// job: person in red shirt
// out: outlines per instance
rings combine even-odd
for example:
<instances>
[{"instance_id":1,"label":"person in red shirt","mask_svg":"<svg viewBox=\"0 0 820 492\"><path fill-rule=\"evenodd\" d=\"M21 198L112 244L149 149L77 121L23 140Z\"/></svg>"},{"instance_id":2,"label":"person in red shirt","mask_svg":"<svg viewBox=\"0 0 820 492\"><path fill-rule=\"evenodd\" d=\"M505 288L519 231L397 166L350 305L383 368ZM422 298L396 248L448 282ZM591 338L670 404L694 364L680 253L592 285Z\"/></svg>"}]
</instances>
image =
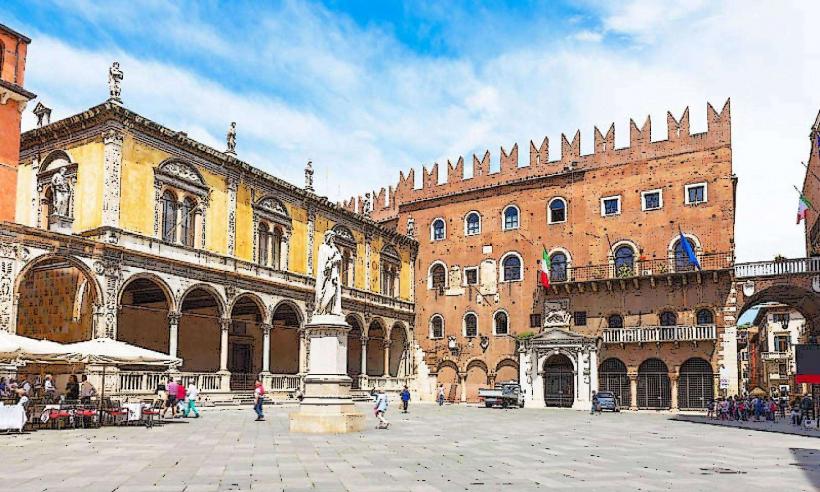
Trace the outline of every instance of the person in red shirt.
<instances>
[{"instance_id":1,"label":"person in red shirt","mask_svg":"<svg viewBox=\"0 0 820 492\"><path fill-rule=\"evenodd\" d=\"M182 383L181 379L177 379L177 392L176 397L177 404L181 406L186 403L186 387ZM175 418L181 418L182 409L175 415Z\"/></svg>"}]
</instances>

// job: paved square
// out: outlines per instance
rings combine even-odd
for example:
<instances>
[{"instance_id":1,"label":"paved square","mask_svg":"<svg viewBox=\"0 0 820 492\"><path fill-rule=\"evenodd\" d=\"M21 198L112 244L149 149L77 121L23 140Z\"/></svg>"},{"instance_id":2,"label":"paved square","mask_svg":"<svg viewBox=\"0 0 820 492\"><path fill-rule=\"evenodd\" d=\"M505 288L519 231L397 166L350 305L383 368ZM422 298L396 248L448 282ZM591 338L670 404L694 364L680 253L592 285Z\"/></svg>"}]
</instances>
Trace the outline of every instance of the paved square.
<instances>
[{"instance_id":1,"label":"paved square","mask_svg":"<svg viewBox=\"0 0 820 492\"><path fill-rule=\"evenodd\" d=\"M569 410L508 410L416 404L406 416L391 408L389 431L375 430L373 414L364 406L369 426L362 434L331 436L298 435L287 432L287 413L296 407L266 407L267 422L254 422L251 408L205 409L202 418L153 428L106 428L94 430L42 431L24 435L0 436L0 460L4 475L0 489L20 491L208 491L227 490L412 491L577 489L594 490L736 490L750 487L794 491L820 489L820 439L671 421L668 415L627 413L596 416Z\"/></svg>"}]
</instances>

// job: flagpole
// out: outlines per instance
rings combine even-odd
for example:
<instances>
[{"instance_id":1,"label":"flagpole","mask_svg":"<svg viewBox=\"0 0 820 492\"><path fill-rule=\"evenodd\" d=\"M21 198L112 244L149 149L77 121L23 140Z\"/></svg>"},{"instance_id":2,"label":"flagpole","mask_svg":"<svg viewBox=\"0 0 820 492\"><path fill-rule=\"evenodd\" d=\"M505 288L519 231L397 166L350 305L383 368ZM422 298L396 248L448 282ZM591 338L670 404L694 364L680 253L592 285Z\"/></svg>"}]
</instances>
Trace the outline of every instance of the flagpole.
<instances>
[{"instance_id":1,"label":"flagpole","mask_svg":"<svg viewBox=\"0 0 820 492\"><path fill-rule=\"evenodd\" d=\"M798 193L802 200L803 194L794 184L793 187ZM816 211L817 210L810 201L806 200L805 202L808 203L809 207L814 210Z\"/></svg>"}]
</instances>

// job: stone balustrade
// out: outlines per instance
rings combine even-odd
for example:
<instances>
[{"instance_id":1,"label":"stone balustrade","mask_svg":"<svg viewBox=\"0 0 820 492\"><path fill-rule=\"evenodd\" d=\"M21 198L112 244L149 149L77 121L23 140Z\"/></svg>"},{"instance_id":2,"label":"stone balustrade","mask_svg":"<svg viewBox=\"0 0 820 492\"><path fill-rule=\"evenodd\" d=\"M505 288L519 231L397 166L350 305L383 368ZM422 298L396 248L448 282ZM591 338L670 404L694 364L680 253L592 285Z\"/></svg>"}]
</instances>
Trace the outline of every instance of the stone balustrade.
<instances>
[{"instance_id":1,"label":"stone balustrade","mask_svg":"<svg viewBox=\"0 0 820 492\"><path fill-rule=\"evenodd\" d=\"M602 336L604 343L613 344L638 343L691 341L717 341L717 331L715 325L677 325L675 326L652 326L617 328L604 329Z\"/></svg>"}]
</instances>

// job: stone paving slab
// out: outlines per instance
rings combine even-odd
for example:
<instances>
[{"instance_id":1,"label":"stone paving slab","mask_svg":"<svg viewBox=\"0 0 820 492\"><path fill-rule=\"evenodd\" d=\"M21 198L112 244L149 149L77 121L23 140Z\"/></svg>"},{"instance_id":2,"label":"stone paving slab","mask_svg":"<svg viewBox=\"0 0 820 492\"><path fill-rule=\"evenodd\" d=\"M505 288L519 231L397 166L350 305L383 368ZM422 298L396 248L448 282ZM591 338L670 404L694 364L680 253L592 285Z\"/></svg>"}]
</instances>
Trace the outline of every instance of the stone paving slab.
<instances>
[{"instance_id":1,"label":"stone paving slab","mask_svg":"<svg viewBox=\"0 0 820 492\"><path fill-rule=\"evenodd\" d=\"M708 418L702 415L689 415L683 414L674 417L674 420L680 421L742 429L757 431L797 435L820 438L820 428L816 427L805 428L800 426L792 425L788 419L780 419L774 422L765 420L757 421L752 419L747 421L723 420Z\"/></svg>"},{"instance_id":2,"label":"stone paving slab","mask_svg":"<svg viewBox=\"0 0 820 492\"><path fill-rule=\"evenodd\" d=\"M5 470L14 470L15 491L140 491L216 491L239 490L289 491L396 491L597 490L737 490L742 483L788 491L820 490L820 441L804 436L765 434L717 426L694 425L663 414L622 413L593 416L572 410L488 409L482 407L413 405L410 414L392 414L390 430L374 430L371 425L359 435L295 435L288 432L287 414L292 408L268 407L266 422L255 422L251 408L205 408L201 418L148 429L135 427L36 432L22 435L0 435L0 462ZM361 407L371 421L369 408Z\"/></svg>"}]
</instances>

